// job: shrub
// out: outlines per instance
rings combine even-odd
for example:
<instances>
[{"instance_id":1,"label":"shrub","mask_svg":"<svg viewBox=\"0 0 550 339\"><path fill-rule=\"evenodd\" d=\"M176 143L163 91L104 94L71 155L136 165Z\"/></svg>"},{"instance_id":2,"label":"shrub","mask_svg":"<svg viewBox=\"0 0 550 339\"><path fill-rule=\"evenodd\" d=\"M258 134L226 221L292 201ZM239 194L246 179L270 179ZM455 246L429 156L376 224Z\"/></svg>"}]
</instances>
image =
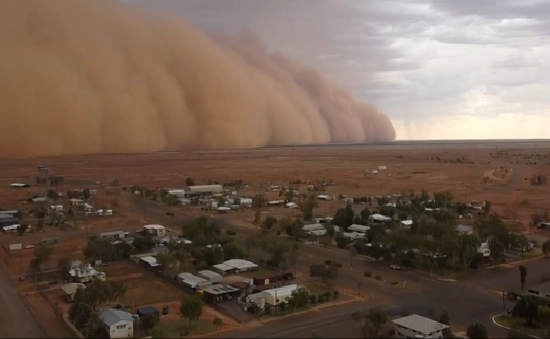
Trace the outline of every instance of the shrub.
<instances>
[{"instance_id":1,"label":"shrub","mask_svg":"<svg viewBox=\"0 0 550 339\"><path fill-rule=\"evenodd\" d=\"M266 315L271 315L272 311L272 309L271 305L267 304L265 304L265 306L264 311Z\"/></svg>"},{"instance_id":2,"label":"shrub","mask_svg":"<svg viewBox=\"0 0 550 339\"><path fill-rule=\"evenodd\" d=\"M317 302L317 296L315 295L311 295L310 297L310 301L311 305L315 305Z\"/></svg>"},{"instance_id":3,"label":"shrub","mask_svg":"<svg viewBox=\"0 0 550 339\"><path fill-rule=\"evenodd\" d=\"M280 302L279 307L280 311L283 312L285 311L286 307L287 306L285 302L283 301L284 302Z\"/></svg>"},{"instance_id":4,"label":"shrub","mask_svg":"<svg viewBox=\"0 0 550 339\"><path fill-rule=\"evenodd\" d=\"M370 278L372 276L372 272L366 271L364 273L365 277Z\"/></svg>"},{"instance_id":5,"label":"shrub","mask_svg":"<svg viewBox=\"0 0 550 339\"><path fill-rule=\"evenodd\" d=\"M324 263L326 265L331 265L332 261L330 260L325 260Z\"/></svg>"},{"instance_id":6,"label":"shrub","mask_svg":"<svg viewBox=\"0 0 550 339\"><path fill-rule=\"evenodd\" d=\"M322 303L326 300L325 299L323 294L320 294L317 298L318 303Z\"/></svg>"},{"instance_id":7,"label":"shrub","mask_svg":"<svg viewBox=\"0 0 550 339\"><path fill-rule=\"evenodd\" d=\"M333 293L333 297L334 299L338 299L339 297L339 292L338 290L334 290Z\"/></svg>"},{"instance_id":8,"label":"shrub","mask_svg":"<svg viewBox=\"0 0 550 339\"><path fill-rule=\"evenodd\" d=\"M383 278L379 275L375 276L375 279L379 281L383 280L381 279Z\"/></svg>"},{"instance_id":9,"label":"shrub","mask_svg":"<svg viewBox=\"0 0 550 339\"><path fill-rule=\"evenodd\" d=\"M324 295L326 300L329 301L331 298L331 292L327 291L324 293Z\"/></svg>"}]
</instances>

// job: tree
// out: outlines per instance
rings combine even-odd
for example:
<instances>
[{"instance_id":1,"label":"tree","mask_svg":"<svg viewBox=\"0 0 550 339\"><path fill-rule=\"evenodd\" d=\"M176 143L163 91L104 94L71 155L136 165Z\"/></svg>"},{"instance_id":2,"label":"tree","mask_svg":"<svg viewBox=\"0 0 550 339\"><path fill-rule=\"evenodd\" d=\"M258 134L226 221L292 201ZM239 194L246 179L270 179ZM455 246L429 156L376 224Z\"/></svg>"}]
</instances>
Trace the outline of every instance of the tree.
<instances>
[{"instance_id":1,"label":"tree","mask_svg":"<svg viewBox=\"0 0 550 339\"><path fill-rule=\"evenodd\" d=\"M487 330L484 325L478 322L475 323L470 325L469 325L467 329L467 336L472 339L474 338L478 338L483 339L488 338L488 334Z\"/></svg>"},{"instance_id":2,"label":"tree","mask_svg":"<svg viewBox=\"0 0 550 339\"><path fill-rule=\"evenodd\" d=\"M362 327L361 331L364 338L379 338L381 329L388 322L388 318L385 312L379 307L374 307L365 312L365 311L354 312L352 315L353 320L356 322L361 323Z\"/></svg>"},{"instance_id":3,"label":"tree","mask_svg":"<svg viewBox=\"0 0 550 339\"><path fill-rule=\"evenodd\" d=\"M262 226L269 232L270 232L273 227L277 222L277 219L271 216L267 216L264 221Z\"/></svg>"},{"instance_id":4,"label":"tree","mask_svg":"<svg viewBox=\"0 0 550 339\"><path fill-rule=\"evenodd\" d=\"M53 253L53 249L51 245L45 244L41 244L34 248L34 257L31 261L29 265L29 268L33 271L39 271L42 267L42 265L48 262L50 257Z\"/></svg>"},{"instance_id":5,"label":"tree","mask_svg":"<svg viewBox=\"0 0 550 339\"><path fill-rule=\"evenodd\" d=\"M222 326L223 322L221 318L217 317L215 317L213 321L213 324L216 328L216 333L218 333L220 327Z\"/></svg>"},{"instance_id":6,"label":"tree","mask_svg":"<svg viewBox=\"0 0 550 339\"><path fill-rule=\"evenodd\" d=\"M538 320L545 330L545 338L547 333L547 328L550 323L550 307L548 306L543 305L539 305L537 310L538 316Z\"/></svg>"},{"instance_id":7,"label":"tree","mask_svg":"<svg viewBox=\"0 0 550 339\"><path fill-rule=\"evenodd\" d=\"M366 206L360 213L361 219L366 222L368 221L371 213L370 211Z\"/></svg>"},{"instance_id":8,"label":"tree","mask_svg":"<svg viewBox=\"0 0 550 339\"><path fill-rule=\"evenodd\" d=\"M140 318L140 325L143 330L146 331L147 334L151 334L152 331L156 325L159 321L159 318L153 313L149 313L147 314L146 314Z\"/></svg>"},{"instance_id":9,"label":"tree","mask_svg":"<svg viewBox=\"0 0 550 339\"><path fill-rule=\"evenodd\" d=\"M182 317L187 319L187 328L189 328L190 321L198 321L202 313L203 302L195 295L187 295L182 298L180 308L180 313Z\"/></svg>"},{"instance_id":10,"label":"tree","mask_svg":"<svg viewBox=\"0 0 550 339\"><path fill-rule=\"evenodd\" d=\"M288 257L289 263L293 270L294 276L296 273L296 269L298 254L299 247L298 244L294 244L291 248Z\"/></svg>"},{"instance_id":11,"label":"tree","mask_svg":"<svg viewBox=\"0 0 550 339\"><path fill-rule=\"evenodd\" d=\"M483 211L486 216L490 213L492 205L490 201L485 201L483 207Z\"/></svg>"},{"instance_id":12,"label":"tree","mask_svg":"<svg viewBox=\"0 0 550 339\"><path fill-rule=\"evenodd\" d=\"M521 289L523 290L525 285L525 281L527 274L527 270L525 266L524 265L520 265L519 268L520 275Z\"/></svg>"},{"instance_id":13,"label":"tree","mask_svg":"<svg viewBox=\"0 0 550 339\"><path fill-rule=\"evenodd\" d=\"M313 218L313 209L318 206L317 205L317 201L313 196L309 196L303 204L302 203L303 220L307 221L311 221Z\"/></svg>"},{"instance_id":14,"label":"tree","mask_svg":"<svg viewBox=\"0 0 550 339\"><path fill-rule=\"evenodd\" d=\"M29 226L28 224L21 224L17 227L17 231L20 236L23 236L24 234L27 230Z\"/></svg>"},{"instance_id":15,"label":"tree","mask_svg":"<svg viewBox=\"0 0 550 339\"><path fill-rule=\"evenodd\" d=\"M57 266L60 272L61 276L61 278L65 281L67 281L71 279L71 274L70 276L69 272L71 268L71 262L69 258L67 257L63 257L58 260L58 266Z\"/></svg>"},{"instance_id":16,"label":"tree","mask_svg":"<svg viewBox=\"0 0 550 339\"><path fill-rule=\"evenodd\" d=\"M187 177L186 176L185 181L186 186L194 186L196 185L195 180L191 177Z\"/></svg>"},{"instance_id":17,"label":"tree","mask_svg":"<svg viewBox=\"0 0 550 339\"><path fill-rule=\"evenodd\" d=\"M501 263L501 261L504 256L504 250L505 250L503 245L499 240L495 239L493 239L489 245L490 253L491 251L491 256L493 259L493 265L497 265Z\"/></svg>"},{"instance_id":18,"label":"tree","mask_svg":"<svg viewBox=\"0 0 550 339\"><path fill-rule=\"evenodd\" d=\"M546 240L542 245L542 251L544 254L547 259L550 252L550 240Z\"/></svg>"},{"instance_id":19,"label":"tree","mask_svg":"<svg viewBox=\"0 0 550 339\"><path fill-rule=\"evenodd\" d=\"M292 296L290 300L291 305L294 307L294 313L298 307L304 307L308 305L310 298L309 290L308 289L304 287L300 287L292 293Z\"/></svg>"},{"instance_id":20,"label":"tree","mask_svg":"<svg viewBox=\"0 0 550 339\"><path fill-rule=\"evenodd\" d=\"M540 299L533 296L523 296L515 305L511 312L514 317L525 319L528 325L532 326L534 321L538 318L538 307L540 303Z\"/></svg>"},{"instance_id":21,"label":"tree","mask_svg":"<svg viewBox=\"0 0 550 339\"><path fill-rule=\"evenodd\" d=\"M439 319L439 323L449 326L450 326L450 319L449 312L447 308L444 308L441 314ZM452 332L449 327L448 329L445 329L443 334L444 336L444 338L452 338Z\"/></svg>"},{"instance_id":22,"label":"tree","mask_svg":"<svg viewBox=\"0 0 550 339\"><path fill-rule=\"evenodd\" d=\"M256 224L258 224L260 222L261 218L261 211L258 209L256 209L253 223Z\"/></svg>"}]
</instances>

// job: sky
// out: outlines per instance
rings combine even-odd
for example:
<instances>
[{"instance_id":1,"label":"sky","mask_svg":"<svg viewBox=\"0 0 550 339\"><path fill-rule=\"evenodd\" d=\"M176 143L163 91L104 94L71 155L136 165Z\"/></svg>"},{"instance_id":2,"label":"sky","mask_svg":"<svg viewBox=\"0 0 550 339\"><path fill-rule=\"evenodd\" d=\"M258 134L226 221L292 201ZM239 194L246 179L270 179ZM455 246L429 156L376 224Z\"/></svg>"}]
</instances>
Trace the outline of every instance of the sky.
<instances>
[{"instance_id":1,"label":"sky","mask_svg":"<svg viewBox=\"0 0 550 339\"><path fill-rule=\"evenodd\" d=\"M395 127L398 140L545 138L550 137L550 95L550 28L550 0L253 0L125 0L152 10L165 11L181 16L190 23L208 32L229 34L242 29L250 29L264 39L271 50L279 50L317 69L334 81L350 89L359 98L371 103L390 117Z\"/></svg>"}]
</instances>

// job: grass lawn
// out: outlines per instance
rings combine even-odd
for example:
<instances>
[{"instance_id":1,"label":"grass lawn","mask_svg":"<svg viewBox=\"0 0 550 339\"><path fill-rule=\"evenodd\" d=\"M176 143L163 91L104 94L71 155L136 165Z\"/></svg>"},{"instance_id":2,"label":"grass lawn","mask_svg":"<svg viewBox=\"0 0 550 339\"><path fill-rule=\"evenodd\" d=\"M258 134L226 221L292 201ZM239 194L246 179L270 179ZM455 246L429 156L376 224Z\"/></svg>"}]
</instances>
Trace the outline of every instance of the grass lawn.
<instances>
[{"instance_id":1,"label":"grass lawn","mask_svg":"<svg viewBox=\"0 0 550 339\"><path fill-rule=\"evenodd\" d=\"M164 330L168 338L180 337L186 335L186 331L188 331L187 335L199 335L213 332L217 331L211 320L203 320L201 319L197 322L191 322L188 330L186 329L187 324L187 320L182 318L181 320L163 321L159 322L158 326Z\"/></svg>"},{"instance_id":2,"label":"grass lawn","mask_svg":"<svg viewBox=\"0 0 550 339\"><path fill-rule=\"evenodd\" d=\"M524 320L520 319L516 319L509 315L503 314L495 317L495 321L499 324L508 327L525 334L541 337L545 337L543 328L529 327L524 327ZM550 333L550 327L547 331L547 333Z\"/></svg>"},{"instance_id":3,"label":"grass lawn","mask_svg":"<svg viewBox=\"0 0 550 339\"><path fill-rule=\"evenodd\" d=\"M184 293L176 288L176 287L155 277L156 278L144 279L126 279L128 280L121 279L127 284L128 289L125 295L121 297L119 301L125 305L139 305L137 306L156 304L166 302L182 300L181 299Z\"/></svg>"}]
</instances>

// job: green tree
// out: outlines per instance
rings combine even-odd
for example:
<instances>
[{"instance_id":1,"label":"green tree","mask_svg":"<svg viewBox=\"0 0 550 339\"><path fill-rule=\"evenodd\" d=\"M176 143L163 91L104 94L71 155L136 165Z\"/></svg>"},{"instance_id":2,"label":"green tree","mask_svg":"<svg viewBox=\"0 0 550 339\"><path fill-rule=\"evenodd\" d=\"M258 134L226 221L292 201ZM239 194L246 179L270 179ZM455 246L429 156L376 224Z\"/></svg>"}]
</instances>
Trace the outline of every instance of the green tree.
<instances>
[{"instance_id":1,"label":"green tree","mask_svg":"<svg viewBox=\"0 0 550 339\"><path fill-rule=\"evenodd\" d=\"M313 196L309 196L302 205L303 219L303 220L308 221L314 220L313 219L313 211L316 206L317 208L317 201Z\"/></svg>"},{"instance_id":2,"label":"green tree","mask_svg":"<svg viewBox=\"0 0 550 339\"><path fill-rule=\"evenodd\" d=\"M544 333L546 338L547 330L547 328L550 323L550 307L545 305L539 305L537 310L538 316L538 320L541 325L544 329Z\"/></svg>"},{"instance_id":3,"label":"green tree","mask_svg":"<svg viewBox=\"0 0 550 339\"><path fill-rule=\"evenodd\" d=\"M289 263L293 270L294 276L296 273L296 269L298 254L299 248L298 244L293 244L295 245L291 246L290 251L288 257Z\"/></svg>"},{"instance_id":4,"label":"green tree","mask_svg":"<svg viewBox=\"0 0 550 339\"><path fill-rule=\"evenodd\" d=\"M191 177L187 177L186 176L185 181L186 186L194 186L196 185L195 180Z\"/></svg>"},{"instance_id":5,"label":"green tree","mask_svg":"<svg viewBox=\"0 0 550 339\"><path fill-rule=\"evenodd\" d=\"M48 262L50 258L53 253L53 247L50 246L52 245L45 244L41 244L34 248L34 257L31 261L29 265L29 268L33 271L40 271L43 265L44 264Z\"/></svg>"},{"instance_id":6,"label":"green tree","mask_svg":"<svg viewBox=\"0 0 550 339\"><path fill-rule=\"evenodd\" d=\"M525 284L525 282L527 274L527 270L525 266L524 265L520 265L519 267L520 277L521 288L523 291Z\"/></svg>"},{"instance_id":7,"label":"green tree","mask_svg":"<svg viewBox=\"0 0 550 339\"><path fill-rule=\"evenodd\" d=\"M153 332L152 331L159 321L159 319L156 315L152 313L148 313L141 317L139 321L141 327L147 334L151 334Z\"/></svg>"},{"instance_id":8,"label":"green tree","mask_svg":"<svg viewBox=\"0 0 550 339\"><path fill-rule=\"evenodd\" d=\"M219 329L223 324L223 322L221 318L217 317L215 317L213 321L213 325L214 325L216 329L216 333L220 332L219 331Z\"/></svg>"},{"instance_id":9,"label":"green tree","mask_svg":"<svg viewBox=\"0 0 550 339\"><path fill-rule=\"evenodd\" d=\"M491 256L493 259L493 265L497 266L497 265L501 263L501 262L504 257L504 253L505 249L503 244L498 240L497 239L493 239L489 245L490 253L491 251Z\"/></svg>"},{"instance_id":10,"label":"green tree","mask_svg":"<svg viewBox=\"0 0 550 339\"><path fill-rule=\"evenodd\" d=\"M484 325L478 322L476 322L476 323L469 325L467 329L467 334L468 338L472 339L476 338L483 339L488 338L488 334L487 330Z\"/></svg>"},{"instance_id":11,"label":"green tree","mask_svg":"<svg viewBox=\"0 0 550 339\"><path fill-rule=\"evenodd\" d=\"M187 319L187 327L188 329L191 321L198 321L202 313L203 304L201 300L197 296L193 295L187 295L182 298L180 308L179 310L182 317Z\"/></svg>"},{"instance_id":12,"label":"green tree","mask_svg":"<svg viewBox=\"0 0 550 339\"><path fill-rule=\"evenodd\" d=\"M310 300L310 294L308 289L304 287L300 287L292 293L292 296L290 300L290 303L293 307L295 312L297 308L307 306Z\"/></svg>"},{"instance_id":13,"label":"green tree","mask_svg":"<svg viewBox=\"0 0 550 339\"><path fill-rule=\"evenodd\" d=\"M511 312L514 317L525 319L528 325L532 326L534 321L538 318L538 307L540 303L539 299L533 296L523 296L515 305Z\"/></svg>"},{"instance_id":14,"label":"green tree","mask_svg":"<svg viewBox=\"0 0 550 339\"><path fill-rule=\"evenodd\" d=\"M69 272L71 268L71 262L69 258L67 257L63 257L58 260L58 267L61 277L64 281L67 281L71 279L71 274L70 276Z\"/></svg>"},{"instance_id":15,"label":"green tree","mask_svg":"<svg viewBox=\"0 0 550 339\"><path fill-rule=\"evenodd\" d=\"M450 326L450 319L449 312L447 308L444 308L441 314L439 319L439 323L449 326ZM449 327L448 329L445 329L443 334L444 336L444 338L452 338L452 332Z\"/></svg>"},{"instance_id":16,"label":"green tree","mask_svg":"<svg viewBox=\"0 0 550 339\"><path fill-rule=\"evenodd\" d=\"M371 213L370 211L366 206L360 213L361 219L366 222L368 221Z\"/></svg>"}]
</instances>

